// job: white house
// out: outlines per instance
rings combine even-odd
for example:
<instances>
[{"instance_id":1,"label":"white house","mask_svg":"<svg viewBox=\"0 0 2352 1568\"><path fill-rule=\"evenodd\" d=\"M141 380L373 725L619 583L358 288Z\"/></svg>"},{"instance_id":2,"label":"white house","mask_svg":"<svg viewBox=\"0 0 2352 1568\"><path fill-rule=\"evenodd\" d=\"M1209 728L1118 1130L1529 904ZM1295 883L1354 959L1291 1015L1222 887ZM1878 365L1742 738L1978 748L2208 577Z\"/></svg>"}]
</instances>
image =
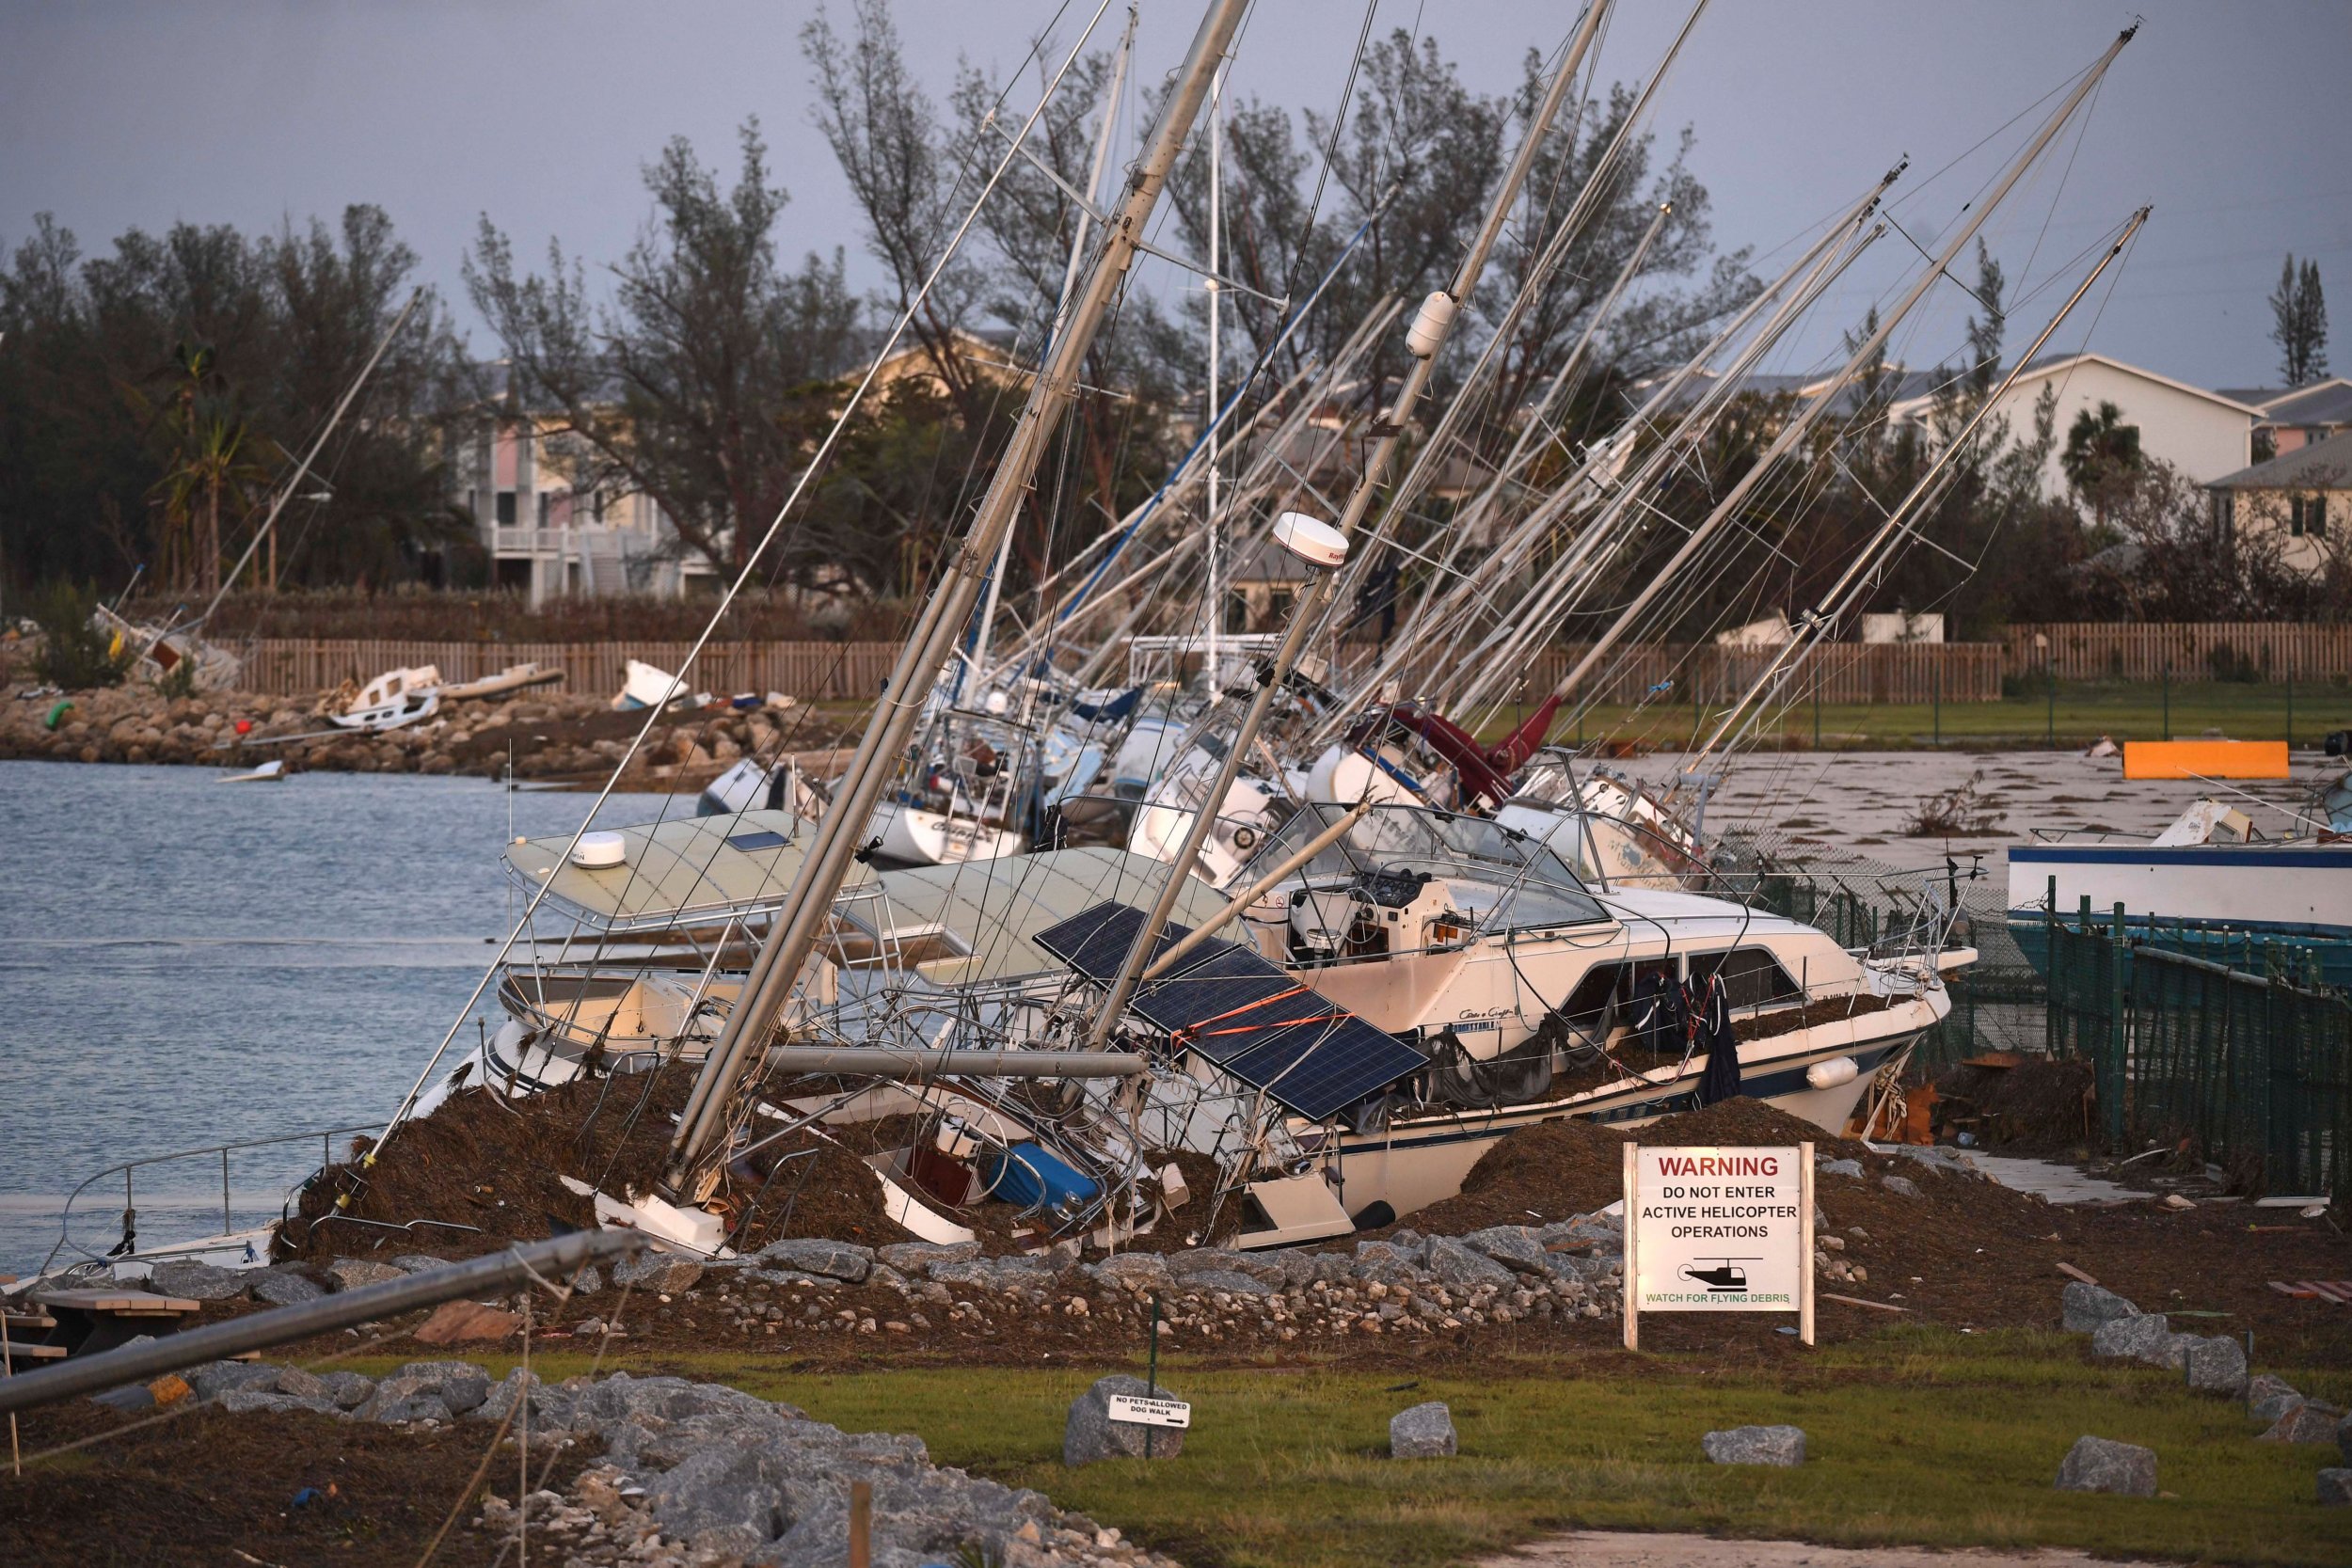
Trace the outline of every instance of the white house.
<instances>
[{"instance_id":1,"label":"white house","mask_svg":"<svg viewBox=\"0 0 2352 1568\"><path fill-rule=\"evenodd\" d=\"M2068 484L2060 463L2068 430L2082 412L2095 413L2104 402L2117 405L2122 423L2137 427L2142 454L2168 462L2192 483L2205 485L2246 467L2253 461L2253 433L2263 412L2252 404L2097 354L2082 352L2031 364L1995 403L1995 418L2006 418L2011 441L2031 440L2037 404L2047 390L2056 388L2055 442L2043 475L2046 493L2063 496ZM1932 399L1914 398L1896 404L1891 416L1898 422L1925 422L1932 418Z\"/></svg>"}]
</instances>

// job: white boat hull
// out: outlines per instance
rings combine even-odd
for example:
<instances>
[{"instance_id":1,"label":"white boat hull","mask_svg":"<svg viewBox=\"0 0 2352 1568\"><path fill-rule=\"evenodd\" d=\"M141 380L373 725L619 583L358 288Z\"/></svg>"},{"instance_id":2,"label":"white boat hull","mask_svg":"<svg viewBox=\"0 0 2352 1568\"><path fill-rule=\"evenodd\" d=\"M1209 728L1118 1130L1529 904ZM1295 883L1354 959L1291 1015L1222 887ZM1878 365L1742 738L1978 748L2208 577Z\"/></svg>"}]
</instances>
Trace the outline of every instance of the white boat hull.
<instances>
[{"instance_id":1,"label":"white boat hull","mask_svg":"<svg viewBox=\"0 0 2352 1568\"><path fill-rule=\"evenodd\" d=\"M876 812L871 831L881 841L879 854L906 864L953 864L1002 859L1025 853L1028 846L1026 836L1013 830L993 828L972 817L947 816L897 802L887 802Z\"/></svg>"}]
</instances>

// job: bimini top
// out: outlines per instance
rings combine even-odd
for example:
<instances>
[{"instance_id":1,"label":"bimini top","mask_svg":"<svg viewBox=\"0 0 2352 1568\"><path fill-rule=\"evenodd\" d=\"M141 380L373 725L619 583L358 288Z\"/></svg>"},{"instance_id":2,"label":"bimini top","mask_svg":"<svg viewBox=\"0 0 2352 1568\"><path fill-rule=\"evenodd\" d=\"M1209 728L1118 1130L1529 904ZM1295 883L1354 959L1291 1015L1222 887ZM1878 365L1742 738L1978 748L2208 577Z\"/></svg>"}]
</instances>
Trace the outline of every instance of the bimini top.
<instances>
[{"instance_id":1,"label":"bimini top","mask_svg":"<svg viewBox=\"0 0 2352 1568\"><path fill-rule=\"evenodd\" d=\"M1118 849L1099 847L1055 850L993 861L888 871L845 895L843 917L853 926L930 938L921 960L911 939L904 947L928 978L942 985L1005 981L1057 969L1029 939L1103 902L1150 904L1169 872L1163 862ZM1190 923L1204 920L1222 908L1227 895L1197 879L1187 879L1177 898L1173 918Z\"/></svg>"},{"instance_id":2,"label":"bimini top","mask_svg":"<svg viewBox=\"0 0 2352 1568\"><path fill-rule=\"evenodd\" d=\"M1477 928L1486 934L1610 922L1612 915L1544 841L1485 817L1416 806L1378 805L1309 863L1298 875L1306 882L1404 871L1454 882L1460 909L1475 917ZM1302 806L1264 843L1234 879L1236 886L1249 884L1265 868L1279 864L1348 809L1335 804L1313 802Z\"/></svg>"},{"instance_id":3,"label":"bimini top","mask_svg":"<svg viewBox=\"0 0 2352 1568\"><path fill-rule=\"evenodd\" d=\"M812 825L784 811L755 810L732 815L681 817L618 829L623 853L616 864L590 867L564 859L570 834L516 841L503 853L507 873L527 889L548 888L544 905L598 932L641 933L768 916L782 905L803 863ZM853 863L846 886L855 888L874 876L866 866Z\"/></svg>"}]
</instances>

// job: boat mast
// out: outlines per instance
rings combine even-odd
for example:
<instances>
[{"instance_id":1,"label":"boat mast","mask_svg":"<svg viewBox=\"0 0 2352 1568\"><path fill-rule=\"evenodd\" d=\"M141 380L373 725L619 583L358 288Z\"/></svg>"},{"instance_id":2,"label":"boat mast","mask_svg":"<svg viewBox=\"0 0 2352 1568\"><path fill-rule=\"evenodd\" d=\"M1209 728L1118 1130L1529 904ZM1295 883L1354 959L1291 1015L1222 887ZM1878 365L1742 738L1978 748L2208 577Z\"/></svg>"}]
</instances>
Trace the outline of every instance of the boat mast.
<instances>
[{"instance_id":1,"label":"boat mast","mask_svg":"<svg viewBox=\"0 0 2352 1568\"><path fill-rule=\"evenodd\" d=\"M1552 694L1555 703L1565 703L1592 670L1610 653L1681 570L1738 512L1788 451L1792 451L1842 390L1881 350L1908 313L1935 284L1994 211L2073 117L2137 31L2137 24L2120 34L2007 169L1992 191L1970 208L1927 269L1812 402L1784 427L1778 436L1661 569L1640 589L1613 624L1559 682Z\"/></svg>"},{"instance_id":2,"label":"boat mast","mask_svg":"<svg viewBox=\"0 0 2352 1568\"><path fill-rule=\"evenodd\" d=\"M1212 0L1117 213L1110 217L1080 296L1040 373L972 523L901 650L834 800L818 823L805 857L682 1113L661 1184L672 1193L691 1198L691 1178L725 1126L728 1105L755 1049L764 1045L801 971L807 963L881 794L908 745L928 692L973 610L991 562L1024 501L1055 428L1077 391L1086 356L1127 273L1176 159L1199 117L1208 87L1247 8L1248 0Z\"/></svg>"},{"instance_id":3,"label":"boat mast","mask_svg":"<svg viewBox=\"0 0 2352 1568\"><path fill-rule=\"evenodd\" d=\"M1406 341L1415 359L1390 410L1374 428L1377 439L1336 528L1343 540L1353 537L1387 474L1460 307L1470 300L1544 140L1610 8L1610 0L1593 0L1540 102L1532 114L1520 145L1452 283L1424 302ZM1140 926L1092 1029L1089 1048L1100 1049L1121 1016L1224 802L1281 687L1286 683L1332 595L1337 572L1317 570L1272 661L1258 672L1259 685L1144 921Z\"/></svg>"}]
</instances>

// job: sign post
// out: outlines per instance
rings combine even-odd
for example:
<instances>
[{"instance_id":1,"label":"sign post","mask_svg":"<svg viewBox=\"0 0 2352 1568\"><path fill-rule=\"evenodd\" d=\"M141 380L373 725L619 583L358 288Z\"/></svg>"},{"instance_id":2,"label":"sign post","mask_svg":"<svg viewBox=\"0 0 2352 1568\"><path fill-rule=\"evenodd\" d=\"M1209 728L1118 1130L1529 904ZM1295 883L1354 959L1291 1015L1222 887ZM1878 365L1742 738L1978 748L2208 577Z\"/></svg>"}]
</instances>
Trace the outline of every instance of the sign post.
<instances>
[{"instance_id":1,"label":"sign post","mask_svg":"<svg viewBox=\"0 0 2352 1568\"><path fill-rule=\"evenodd\" d=\"M1814 1344L1814 1144L1773 1148L1650 1148L1629 1143L1625 1147L1625 1345L1639 1349L1639 1315L1645 1311L1731 1311L1796 1312L1802 1342Z\"/></svg>"}]
</instances>

